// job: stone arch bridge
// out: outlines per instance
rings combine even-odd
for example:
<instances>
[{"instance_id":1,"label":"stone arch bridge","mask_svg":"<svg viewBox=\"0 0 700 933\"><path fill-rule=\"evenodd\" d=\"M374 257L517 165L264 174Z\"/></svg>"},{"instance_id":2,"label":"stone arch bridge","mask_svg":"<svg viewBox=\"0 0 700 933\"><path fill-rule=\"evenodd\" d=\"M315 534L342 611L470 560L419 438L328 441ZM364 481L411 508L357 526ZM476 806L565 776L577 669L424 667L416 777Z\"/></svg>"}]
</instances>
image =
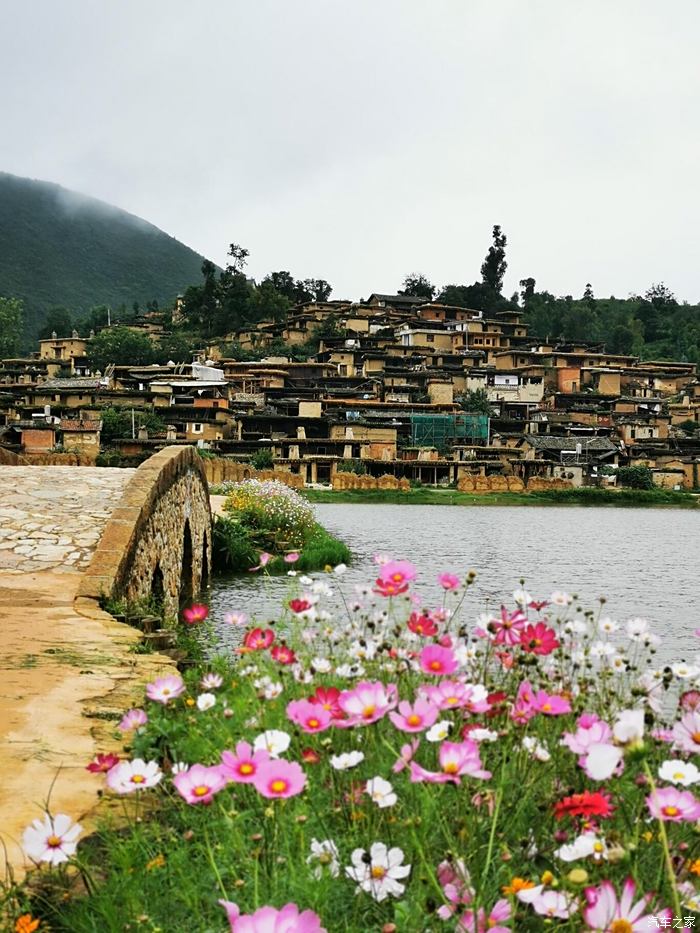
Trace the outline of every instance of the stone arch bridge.
<instances>
[{"instance_id":1,"label":"stone arch bridge","mask_svg":"<svg viewBox=\"0 0 700 933\"><path fill-rule=\"evenodd\" d=\"M142 633L115 620L103 609L104 599L144 602L155 594L167 615L176 618L180 604L193 598L208 577L211 560L211 516L207 481L201 458L193 447L167 447L135 469L0 464L0 710L0 852L4 843L10 864L21 873L22 857L19 842L23 828L39 815L51 788L51 810L80 818L94 807L102 782L84 770L87 762L99 751L116 750L113 738L114 722L128 706L140 701L140 686L151 678L174 671L172 662L163 655L134 652Z\"/></svg>"}]
</instances>

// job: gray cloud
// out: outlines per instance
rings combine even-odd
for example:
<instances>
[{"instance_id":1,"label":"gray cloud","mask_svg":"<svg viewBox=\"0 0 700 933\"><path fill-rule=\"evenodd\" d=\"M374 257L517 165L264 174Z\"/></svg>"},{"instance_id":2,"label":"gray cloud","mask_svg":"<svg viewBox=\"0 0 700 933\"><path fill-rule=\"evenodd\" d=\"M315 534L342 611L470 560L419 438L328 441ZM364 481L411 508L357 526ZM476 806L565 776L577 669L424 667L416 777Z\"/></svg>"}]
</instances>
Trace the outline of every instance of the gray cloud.
<instances>
[{"instance_id":1,"label":"gray cloud","mask_svg":"<svg viewBox=\"0 0 700 933\"><path fill-rule=\"evenodd\" d=\"M644 290L652 281L665 280L681 297L700 300L695 268L700 237L696 229L700 132L696 103L700 82L695 48L700 16L696 0L660 4L654 0L527 0L290 0L202 0L122 0L118 3L83 0L5 0L0 10L3 37L0 169L49 180L123 206L221 263L232 239L251 249L250 273L259 276L276 267L330 279L338 296L358 297L374 290L394 290L408 270L421 270L437 283L473 281L488 245L491 225L501 223L509 238L507 289L529 274L553 292L579 294L588 280L600 295Z\"/></svg>"}]
</instances>

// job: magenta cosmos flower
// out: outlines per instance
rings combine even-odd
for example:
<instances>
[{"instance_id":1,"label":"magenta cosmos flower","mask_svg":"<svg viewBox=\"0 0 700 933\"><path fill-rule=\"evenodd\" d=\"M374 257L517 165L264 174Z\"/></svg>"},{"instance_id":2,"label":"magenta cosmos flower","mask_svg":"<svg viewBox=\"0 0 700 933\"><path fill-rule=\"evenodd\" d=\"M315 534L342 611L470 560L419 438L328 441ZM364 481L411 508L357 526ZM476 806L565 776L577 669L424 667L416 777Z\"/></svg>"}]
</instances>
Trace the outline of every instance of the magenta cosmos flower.
<instances>
[{"instance_id":1,"label":"magenta cosmos flower","mask_svg":"<svg viewBox=\"0 0 700 933\"><path fill-rule=\"evenodd\" d=\"M248 915L241 914L240 910L236 904L230 901L220 900L219 904L225 909L230 925L231 933L327 933L326 929L321 926L321 920L315 912L308 910L301 912L296 904L290 903L279 909L269 906L265 906Z\"/></svg>"},{"instance_id":2,"label":"magenta cosmos flower","mask_svg":"<svg viewBox=\"0 0 700 933\"><path fill-rule=\"evenodd\" d=\"M120 759L117 755L110 753L104 754L98 753L92 761L86 766L86 770L92 773L106 773L119 763Z\"/></svg>"},{"instance_id":3,"label":"magenta cosmos flower","mask_svg":"<svg viewBox=\"0 0 700 933\"><path fill-rule=\"evenodd\" d=\"M408 561L402 560L392 560L381 565L378 579L385 583L390 583L399 586L403 586L416 578L417 574L416 567Z\"/></svg>"},{"instance_id":4,"label":"magenta cosmos flower","mask_svg":"<svg viewBox=\"0 0 700 933\"><path fill-rule=\"evenodd\" d=\"M397 729L404 732L421 732L433 725L437 720L439 713L439 708L426 699L417 698L412 706L408 701L401 701L398 705L398 712L393 711L389 713L389 718Z\"/></svg>"},{"instance_id":5,"label":"magenta cosmos flower","mask_svg":"<svg viewBox=\"0 0 700 933\"><path fill-rule=\"evenodd\" d=\"M486 779L491 778L491 772L483 770L478 745L469 739L459 743L443 742L440 747L438 757L441 770L437 772L432 772L423 768L414 761L409 762L411 783L427 782L432 783L446 783L451 782L460 785L462 776Z\"/></svg>"},{"instance_id":6,"label":"magenta cosmos flower","mask_svg":"<svg viewBox=\"0 0 700 933\"><path fill-rule=\"evenodd\" d=\"M206 804L210 803L214 795L224 788L228 782L228 778L221 767L208 767L196 764L186 770L178 773L173 777L173 783L179 793L188 804Z\"/></svg>"},{"instance_id":7,"label":"magenta cosmos flower","mask_svg":"<svg viewBox=\"0 0 700 933\"><path fill-rule=\"evenodd\" d=\"M474 911L467 911L460 917L457 927L460 931L464 930L468 933L512 933L510 926L504 926L503 923L508 921L511 915L511 905L507 899L500 899L495 904L487 916L484 909L480 908L475 916Z\"/></svg>"},{"instance_id":8,"label":"magenta cosmos flower","mask_svg":"<svg viewBox=\"0 0 700 933\"><path fill-rule=\"evenodd\" d=\"M700 710L696 709L692 709L684 714L680 721L676 723L673 728L673 743L675 748L694 754L700 754Z\"/></svg>"},{"instance_id":9,"label":"magenta cosmos flower","mask_svg":"<svg viewBox=\"0 0 700 933\"><path fill-rule=\"evenodd\" d=\"M118 794L126 794L154 787L161 781L162 774L156 761L146 762L140 758L132 761L122 761L108 772L106 779L107 785Z\"/></svg>"},{"instance_id":10,"label":"magenta cosmos flower","mask_svg":"<svg viewBox=\"0 0 700 933\"><path fill-rule=\"evenodd\" d=\"M519 644L522 650L526 652L542 656L548 655L560 646L560 643L556 637L556 632L542 621L535 624L529 624L523 627L520 633L520 639Z\"/></svg>"},{"instance_id":11,"label":"magenta cosmos flower","mask_svg":"<svg viewBox=\"0 0 700 933\"><path fill-rule=\"evenodd\" d=\"M645 800L650 813L655 818L663 821L680 822L694 822L700 819L700 804L690 791L680 791L674 787L656 788Z\"/></svg>"},{"instance_id":12,"label":"magenta cosmos flower","mask_svg":"<svg viewBox=\"0 0 700 933\"><path fill-rule=\"evenodd\" d=\"M242 741L236 744L235 753L227 750L223 751L221 755L221 770L228 780L237 783L252 783L260 765L270 760L270 753L263 749L254 751L252 746L247 742Z\"/></svg>"},{"instance_id":13,"label":"magenta cosmos flower","mask_svg":"<svg viewBox=\"0 0 700 933\"><path fill-rule=\"evenodd\" d=\"M295 762L289 762L277 759L271 759L258 767L252 782L258 792L263 796L269 798L287 798L301 793L306 783L306 775L300 766Z\"/></svg>"},{"instance_id":14,"label":"magenta cosmos flower","mask_svg":"<svg viewBox=\"0 0 700 933\"><path fill-rule=\"evenodd\" d=\"M287 706L286 710L288 718L299 726L304 732L313 733L325 731L331 725L332 719L331 713L321 705L302 698L301 700L291 701Z\"/></svg>"},{"instance_id":15,"label":"magenta cosmos flower","mask_svg":"<svg viewBox=\"0 0 700 933\"><path fill-rule=\"evenodd\" d=\"M522 630L527 623L527 619L523 612L519 609L512 612L508 611L505 606L502 606L500 619L495 618L490 621L488 627L493 634L495 643L501 645L515 645L519 643Z\"/></svg>"},{"instance_id":16,"label":"magenta cosmos flower","mask_svg":"<svg viewBox=\"0 0 700 933\"><path fill-rule=\"evenodd\" d=\"M127 732L145 725L148 721L148 716L144 710L138 708L129 710L122 718L117 727L121 732Z\"/></svg>"},{"instance_id":17,"label":"magenta cosmos flower","mask_svg":"<svg viewBox=\"0 0 700 933\"><path fill-rule=\"evenodd\" d=\"M34 862L45 862L55 866L68 861L76 852L78 838L82 832L82 827L77 823L73 823L70 817L64 814L59 814L52 818L47 813L43 818L34 820L24 832L22 839L22 846L25 854Z\"/></svg>"},{"instance_id":18,"label":"magenta cosmos flower","mask_svg":"<svg viewBox=\"0 0 700 933\"><path fill-rule=\"evenodd\" d=\"M652 899L651 894L643 895L641 899L633 903L636 887L632 878L627 878L623 885L622 896L618 899L611 881L605 881L596 887L585 888L585 896L587 904L583 911L583 918L588 928L600 931L620 931L620 933L640 933L658 925L657 920L671 919L673 915L671 909L655 910L653 914L646 914L646 909Z\"/></svg>"},{"instance_id":19,"label":"magenta cosmos flower","mask_svg":"<svg viewBox=\"0 0 700 933\"><path fill-rule=\"evenodd\" d=\"M379 720L390 710L396 706L397 698L397 690L396 685L392 684L385 685L380 682L368 682L362 681L354 689L341 692L338 698L338 705L347 718L343 720L336 719L334 725L341 727L349 727L357 725L368 725Z\"/></svg>"},{"instance_id":20,"label":"magenta cosmos flower","mask_svg":"<svg viewBox=\"0 0 700 933\"><path fill-rule=\"evenodd\" d=\"M438 575L437 580L441 587L447 591L455 590L459 588L461 582L459 577L454 574L447 572L443 572Z\"/></svg>"},{"instance_id":21,"label":"magenta cosmos flower","mask_svg":"<svg viewBox=\"0 0 700 933\"><path fill-rule=\"evenodd\" d=\"M448 648L432 644L434 645L426 645L422 650L419 657L420 666L423 672L435 676L445 676L454 673L458 666L457 660L453 652Z\"/></svg>"},{"instance_id":22,"label":"magenta cosmos flower","mask_svg":"<svg viewBox=\"0 0 700 933\"><path fill-rule=\"evenodd\" d=\"M176 698L184 692L185 688L184 682L180 676L176 675L170 675L165 677L157 679L146 686L146 695L150 700L167 705L171 700Z\"/></svg>"},{"instance_id":23,"label":"magenta cosmos flower","mask_svg":"<svg viewBox=\"0 0 700 933\"><path fill-rule=\"evenodd\" d=\"M464 708L473 713L488 712L491 707L487 699L488 695L486 687L481 684L466 684L459 681L444 680L436 685L421 685L417 691L419 696L427 698L441 710L449 709Z\"/></svg>"},{"instance_id":24,"label":"magenta cosmos flower","mask_svg":"<svg viewBox=\"0 0 700 933\"><path fill-rule=\"evenodd\" d=\"M209 611L207 606L203 604L195 604L190 607L183 610L182 615L185 622L189 625L194 625L202 623L206 620L209 614Z\"/></svg>"}]
</instances>

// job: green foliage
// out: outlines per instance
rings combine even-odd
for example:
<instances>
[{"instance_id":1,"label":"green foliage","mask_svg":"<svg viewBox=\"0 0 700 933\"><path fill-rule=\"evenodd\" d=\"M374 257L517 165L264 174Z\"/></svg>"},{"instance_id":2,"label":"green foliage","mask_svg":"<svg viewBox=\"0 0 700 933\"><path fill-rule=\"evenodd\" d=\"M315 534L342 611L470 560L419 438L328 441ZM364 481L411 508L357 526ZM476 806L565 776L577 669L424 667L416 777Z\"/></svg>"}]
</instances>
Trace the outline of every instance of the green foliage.
<instances>
[{"instance_id":1,"label":"green foliage","mask_svg":"<svg viewBox=\"0 0 700 933\"><path fill-rule=\"evenodd\" d=\"M367 471L365 463L362 460L354 459L344 460L339 463L337 468L339 472L352 473L359 475L365 475Z\"/></svg>"},{"instance_id":2,"label":"green foliage","mask_svg":"<svg viewBox=\"0 0 700 933\"><path fill-rule=\"evenodd\" d=\"M681 429L688 435L693 435L697 431L699 426L697 422L692 419L687 419L675 426Z\"/></svg>"},{"instance_id":3,"label":"green foliage","mask_svg":"<svg viewBox=\"0 0 700 933\"><path fill-rule=\"evenodd\" d=\"M103 446L109 446L115 439L132 437L132 416L131 409L127 409L110 407L103 409L100 413L102 424L101 441ZM134 426L137 434L140 427L145 427L151 436L164 433L167 427L162 418L153 412L134 411Z\"/></svg>"},{"instance_id":4,"label":"green foliage","mask_svg":"<svg viewBox=\"0 0 700 933\"><path fill-rule=\"evenodd\" d=\"M477 389L475 390L469 390L463 395L458 398L458 402L464 411L472 413L479 413L491 415L491 404L488 398L488 392L484 389Z\"/></svg>"},{"instance_id":5,"label":"green foliage","mask_svg":"<svg viewBox=\"0 0 700 933\"><path fill-rule=\"evenodd\" d=\"M15 356L18 350L20 333L23 319L23 302L15 298L0 297L0 359Z\"/></svg>"},{"instance_id":6,"label":"green foliage","mask_svg":"<svg viewBox=\"0 0 700 933\"><path fill-rule=\"evenodd\" d=\"M39 339L47 339L51 337L54 331L58 338L70 337L74 326L71 314L67 308L63 307L50 308L46 315L44 323L38 334Z\"/></svg>"},{"instance_id":7,"label":"green foliage","mask_svg":"<svg viewBox=\"0 0 700 933\"><path fill-rule=\"evenodd\" d=\"M154 361L155 351L154 344L147 335L132 331L123 326L115 326L102 331L91 340L87 349L88 360L93 371L99 370L103 372L108 364L123 365L147 365Z\"/></svg>"},{"instance_id":8,"label":"green foliage","mask_svg":"<svg viewBox=\"0 0 700 933\"><path fill-rule=\"evenodd\" d=\"M495 225L492 230L493 242L481 267L482 283L495 295L501 295L504 276L507 268L507 263L505 259L505 249L507 242L506 236L502 233L500 225Z\"/></svg>"},{"instance_id":9,"label":"green foliage","mask_svg":"<svg viewBox=\"0 0 700 933\"><path fill-rule=\"evenodd\" d=\"M213 525L212 548L212 555L213 567L216 572L243 572L256 565L258 561L259 550L252 541L248 529L237 519L227 516L217 516Z\"/></svg>"},{"instance_id":10,"label":"green foliage","mask_svg":"<svg viewBox=\"0 0 700 933\"><path fill-rule=\"evenodd\" d=\"M246 527L259 550L274 554L299 549L304 545L315 524L313 508L294 490L275 480L247 480L231 485L224 508L225 512L234 517Z\"/></svg>"},{"instance_id":11,"label":"green foliage","mask_svg":"<svg viewBox=\"0 0 700 933\"><path fill-rule=\"evenodd\" d=\"M22 299L26 305L24 340L34 339L49 309L59 304L69 308L75 320L87 314L93 306L104 303L114 308L154 299L165 305L198 276L202 257L149 223L103 202L63 189L56 185L0 173L0 281L5 292Z\"/></svg>"},{"instance_id":12,"label":"green foliage","mask_svg":"<svg viewBox=\"0 0 700 933\"><path fill-rule=\"evenodd\" d=\"M274 468L274 459L271 452L268 448L260 448L252 455L250 461L252 466L257 470L269 470Z\"/></svg>"},{"instance_id":13,"label":"green foliage","mask_svg":"<svg viewBox=\"0 0 700 933\"><path fill-rule=\"evenodd\" d=\"M425 298L426 301L432 301L436 292L436 288L422 273L410 273L404 278L403 287L398 294L414 297Z\"/></svg>"},{"instance_id":14,"label":"green foliage","mask_svg":"<svg viewBox=\"0 0 700 933\"><path fill-rule=\"evenodd\" d=\"M644 490L654 489L653 475L651 470L648 466L638 465L639 466L621 467L617 472L618 483L623 487Z\"/></svg>"}]
</instances>

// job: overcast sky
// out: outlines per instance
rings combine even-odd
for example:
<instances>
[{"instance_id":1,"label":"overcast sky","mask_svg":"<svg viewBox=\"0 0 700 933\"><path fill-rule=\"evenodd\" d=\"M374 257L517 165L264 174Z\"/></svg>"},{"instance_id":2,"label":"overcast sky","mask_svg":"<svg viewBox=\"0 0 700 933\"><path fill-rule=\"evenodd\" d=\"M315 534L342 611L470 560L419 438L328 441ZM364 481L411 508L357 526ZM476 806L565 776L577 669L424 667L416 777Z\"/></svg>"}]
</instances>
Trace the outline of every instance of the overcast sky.
<instances>
[{"instance_id":1,"label":"overcast sky","mask_svg":"<svg viewBox=\"0 0 700 933\"><path fill-rule=\"evenodd\" d=\"M289 269L296 277L324 277L334 285L334 297L358 298L374 291L395 291L408 271L421 271L437 284L474 282L496 222L508 236L507 294L527 275L554 293L580 295L589 280L598 296L642 292L654 281L664 280L681 298L700 301L700 73L698 0L330 0L0 0L0 80L0 170L52 181L111 202L149 221L221 264L231 240L250 249L249 273L257 278L274 269Z\"/></svg>"}]
</instances>

